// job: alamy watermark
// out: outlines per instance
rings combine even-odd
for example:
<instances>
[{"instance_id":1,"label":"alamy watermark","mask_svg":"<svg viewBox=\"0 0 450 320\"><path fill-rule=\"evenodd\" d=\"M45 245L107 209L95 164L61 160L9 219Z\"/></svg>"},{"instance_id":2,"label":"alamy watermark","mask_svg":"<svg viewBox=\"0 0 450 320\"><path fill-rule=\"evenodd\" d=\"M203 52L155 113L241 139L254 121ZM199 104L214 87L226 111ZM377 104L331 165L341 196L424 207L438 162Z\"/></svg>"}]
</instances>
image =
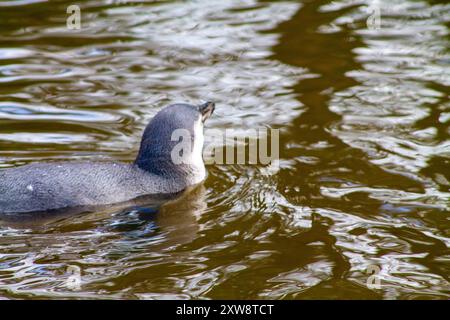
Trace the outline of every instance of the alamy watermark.
<instances>
[{"instance_id":1,"label":"alamy watermark","mask_svg":"<svg viewBox=\"0 0 450 320\"><path fill-rule=\"evenodd\" d=\"M375 0L366 9L369 14L369 16L366 21L367 28L370 30L379 30L381 27L381 7L379 1Z\"/></svg>"},{"instance_id":2,"label":"alamy watermark","mask_svg":"<svg viewBox=\"0 0 450 320\"><path fill-rule=\"evenodd\" d=\"M369 274L369 276L367 279L366 284L367 288L372 290L377 289L377 290L381 289L381 280L379 276L380 271L381 273L381 268L377 265L369 265L367 268L367 274Z\"/></svg>"},{"instance_id":3,"label":"alamy watermark","mask_svg":"<svg viewBox=\"0 0 450 320\"><path fill-rule=\"evenodd\" d=\"M225 130L213 129L205 130L205 134L208 138L208 142L205 143L202 153L203 158L206 164L239 164L262 165L278 165L280 149L280 136L279 129L260 128L258 129L248 129L244 133L236 134L231 130ZM171 159L174 164L188 164L193 162L192 158L198 152L195 139L192 139L190 131L185 129L177 129L172 132L171 140L177 142L173 148L171 154Z\"/></svg>"},{"instance_id":4,"label":"alamy watermark","mask_svg":"<svg viewBox=\"0 0 450 320\"><path fill-rule=\"evenodd\" d=\"M67 274L69 274L69 276L66 280L65 284L67 288L74 291L81 290L81 268L78 266L73 265L69 265L66 270Z\"/></svg>"},{"instance_id":5,"label":"alamy watermark","mask_svg":"<svg viewBox=\"0 0 450 320\"><path fill-rule=\"evenodd\" d=\"M69 5L66 10L66 13L70 15L66 18L66 25L69 30L77 30L81 29L81 10L79 6L77 5Z\"/></svg>"}]
</instances>

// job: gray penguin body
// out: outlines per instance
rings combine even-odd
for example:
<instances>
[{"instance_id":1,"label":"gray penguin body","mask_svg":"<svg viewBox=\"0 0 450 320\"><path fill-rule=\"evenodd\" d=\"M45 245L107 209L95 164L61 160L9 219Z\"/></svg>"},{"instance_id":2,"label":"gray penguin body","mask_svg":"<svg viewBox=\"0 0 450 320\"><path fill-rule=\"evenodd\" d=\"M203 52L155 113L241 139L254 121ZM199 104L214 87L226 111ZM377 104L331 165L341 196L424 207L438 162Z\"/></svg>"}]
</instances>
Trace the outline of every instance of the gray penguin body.
<instances>
[{"instance_id":1,"label":"gray penguin body","mask_svg":"<svg viewBox=\"0 0 450 320\"><path fill-rule=\"evenodd\" d=\"M201 153L203 146L203 123L214 111L214 103L208 103L198 106L194 106L186 104L175 104L162 109L150 122L144 131L139 152L135 162L130 164L117 162L70 162L36 163L10 169L0 170L0 215L39 212L86 206L105 205L128 201L144 195L169 194L180 192L189 186L199 183L205 178L206 174ZM178 129L188 132L191 145L190 149L183 149L184 154L183 161L175 164L172 157L172 150L182 140L173 140L173 132Z\"/></svg>"}]
</instances>

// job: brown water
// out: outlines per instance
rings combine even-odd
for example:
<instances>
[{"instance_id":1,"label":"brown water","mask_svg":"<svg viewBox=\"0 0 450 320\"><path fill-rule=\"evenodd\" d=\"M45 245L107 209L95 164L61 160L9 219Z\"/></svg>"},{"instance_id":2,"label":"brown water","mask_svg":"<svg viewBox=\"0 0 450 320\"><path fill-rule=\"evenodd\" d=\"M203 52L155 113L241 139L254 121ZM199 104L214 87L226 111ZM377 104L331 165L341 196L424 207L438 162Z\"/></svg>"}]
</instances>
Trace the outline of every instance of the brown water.
<instances>
[{"instance_id":1,"label":"brown water","mask_svg":"<svg viewBox=\"0 0 450 320\"><path fill-rule=\"evenodd\" d=\"M238 137L247 128L273 127L281 129L280 171L267 171L261 166L239 165L208 165L209 176L204 184L156 210L138 211L132 208L116 208L23 226L4 223L0 226L0 296L4 298L105 298L136 299L185 298L292 299L321 298L448 299L450 295L450 220L450 178L449 103L450 69L449 40L450 6L444 1L380 1L381 29L367 27L369 1L218 1L156 2L91 0L81 2L81 30L66 29L66 8L72 1L0 1L0 168L7 168L32 162L62 160L134 160L143 127L160 108L172 102L217 101L217 111L207 128L232 130ZM78 289L67 284L74 269L81 271L81 283Z\"/></svg>"}]
</instances>

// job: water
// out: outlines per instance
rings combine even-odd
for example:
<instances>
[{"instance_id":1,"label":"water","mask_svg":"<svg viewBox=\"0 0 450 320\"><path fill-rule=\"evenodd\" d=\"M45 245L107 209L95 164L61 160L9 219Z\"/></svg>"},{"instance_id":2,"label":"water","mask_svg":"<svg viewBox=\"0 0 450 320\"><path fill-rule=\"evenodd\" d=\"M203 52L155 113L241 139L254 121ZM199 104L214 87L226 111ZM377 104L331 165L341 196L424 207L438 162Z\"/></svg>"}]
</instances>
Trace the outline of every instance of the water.
<instances>
[{"instance_id":1,"label":"water","mask_svg":"<svg viewBox=\"0 0 450 320\"><path fill-rule=\"evenodd\" d=\"M6 168L34 162L77 159L133 161L144 126L161 107L174 102L217 101L217 112L207 125L211 129L228 129L239 137L248 128L280 128L280 171L268 171L260 165L209 165L207 182L157 210L114 207L100 211L24 225L4 223L0 226L0 296L4 298L105 298L138 299L185 298L292 299L319 298L449 299L450 105L449 5L444 1L229 1L83 1L81 9L81 30L66 29L66 10L72 1L0 1L0 168ZM371 17L380 8L380 29Z\"/></svg>"}]
</instances>

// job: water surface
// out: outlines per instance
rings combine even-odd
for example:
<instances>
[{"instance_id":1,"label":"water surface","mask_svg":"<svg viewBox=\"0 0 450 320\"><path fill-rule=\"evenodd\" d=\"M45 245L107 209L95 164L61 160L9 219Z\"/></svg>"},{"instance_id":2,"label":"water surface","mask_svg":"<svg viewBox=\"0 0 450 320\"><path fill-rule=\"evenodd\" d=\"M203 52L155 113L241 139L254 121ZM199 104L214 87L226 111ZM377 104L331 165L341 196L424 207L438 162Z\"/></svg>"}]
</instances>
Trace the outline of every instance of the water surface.
<instances>
[{"instance_id":1,"label":"water surface","mask_svg":"<svg viewBox=\"0 0 450 320\"><path fill-rule=\"evenodd\" d=\"M154 299L172 298L297 299L323 298L330 299L448 299L450 295L449 233L450 185L449 95L450 75L449 34L450 6L444 1L188 1L82 1L80 30L68 30L66 24L68 1L0 1L0 169L41 161L102 160L133 161L143 128L158 110L169 103L184 101L194 103L210 100L217 102L217 114L207 123L210 129L227 129L240 137L248 128L280 128L280 171L256 165L208 165L209 176L205 183L157 209L113 208L24 225L0 224L0 296L7 299L36 298L79 298ZM380 29L366 23L375 6L380 7ZM81 272L81 287L75 289L67 283L75 269ZM371 272L375 272L381 286L372 285Z\"/></svg>"}]
</instances>

